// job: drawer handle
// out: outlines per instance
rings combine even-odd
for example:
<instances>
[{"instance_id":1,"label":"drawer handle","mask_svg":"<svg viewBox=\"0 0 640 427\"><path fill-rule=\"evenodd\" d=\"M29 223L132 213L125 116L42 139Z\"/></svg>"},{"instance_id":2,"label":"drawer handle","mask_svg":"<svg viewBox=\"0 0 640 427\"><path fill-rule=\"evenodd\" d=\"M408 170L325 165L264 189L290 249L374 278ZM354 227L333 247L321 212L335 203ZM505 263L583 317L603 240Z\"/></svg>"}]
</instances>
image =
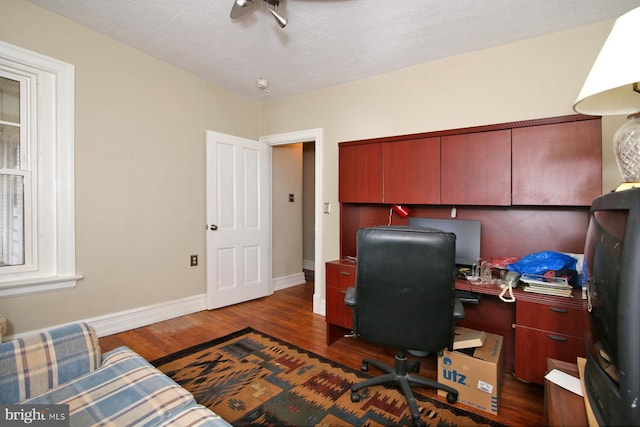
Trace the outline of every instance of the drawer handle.
<instances>
[{"instance_id":1,"label":"drawer handle","mask_svg":"<svg viewBox=\"0 0 640 427\"><path fill-rule=\"evenodd\" d=\"M548 307L549 309L550 310L557 313L568 313L568 311L569 310L560 308L554 307Z\"/></svg>"},{"instance_id":2,"label":"drawer handle","mask_svg":"<svg viewBox=\"0 0 640 427\"><path fill-rule=\"evenodd\" d=\"M556 341L567 341L569 340L565 337L560 336L556 335L548 335L549 338Z\"/></svg>"},{"instance_id":3,"label":"drawer handle","mask_svg":"<svg viewBox=\"0 0 640 427\"><path fill-rule=\"evenodd\" d=\"M347 291L345 290L340 290L339 293L341 294L345 294L346 296Z\"/></svg>"},{"instance_id":4,"label":"drawer handle","mask_svg":"<svg viewBox=\"0 0 640 427\"><path fill-rule=\"evenodd\" d=\"M350 276L351 273L346 271L340 271L340 275L346 276Z\"/></svg>"}]
</instances>

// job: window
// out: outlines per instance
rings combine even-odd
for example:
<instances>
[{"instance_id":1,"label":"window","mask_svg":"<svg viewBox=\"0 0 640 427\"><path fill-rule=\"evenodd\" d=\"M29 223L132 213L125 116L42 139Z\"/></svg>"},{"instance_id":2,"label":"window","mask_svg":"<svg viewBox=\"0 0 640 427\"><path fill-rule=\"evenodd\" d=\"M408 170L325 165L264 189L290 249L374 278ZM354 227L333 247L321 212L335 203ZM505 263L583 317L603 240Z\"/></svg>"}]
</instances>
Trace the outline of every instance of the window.
<instances>
[{"instance_id":1,"label":"window","mask_svg":"<svg viewBox=\"0 0 640 427\"><path fill-rule=\"evenodd\" d=\"M0 41L0 283L0 297L74 287L81 277L75 272L74 162L74 66Z\"/></svg>"}]
</instances>

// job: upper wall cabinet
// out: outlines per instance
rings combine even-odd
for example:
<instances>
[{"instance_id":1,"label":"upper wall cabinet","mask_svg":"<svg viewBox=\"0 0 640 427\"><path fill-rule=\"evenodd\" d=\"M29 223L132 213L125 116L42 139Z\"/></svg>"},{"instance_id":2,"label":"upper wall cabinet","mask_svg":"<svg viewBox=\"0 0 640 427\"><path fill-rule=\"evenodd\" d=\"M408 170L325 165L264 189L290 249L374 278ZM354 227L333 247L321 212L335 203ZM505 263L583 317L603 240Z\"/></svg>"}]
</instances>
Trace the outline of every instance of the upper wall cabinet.
<instances>
[{"instance_id":1,"label":"upper wall cabinet","mask_svg":"<svg viewBox=\"0 0 640 427\"><path fill-rule=\"evenodd\" d=\"M339 146L339 202L359 203L412 204L440 204L440 137L402 140L391 143L369 143Z\"/></svg>"},{"instance_id":2,"label":"upper wall cabinet","mask_svg":"<svg viewBox=\"0 0 640 427\"><path fill-rule=\"evenodd\" d=\"M595 197L602 193L602 162L601 121L599 117L588 120L512 129L512 205L546 205L589 206Z\"/></svg>"},{"instance_id":3,"label":"upper wall cabinet","mask_svg":"<svg viewBox=\"0 0 640 427\"><path fill-rule=\"evenodd\" d=\"M384 203L395 204L440 204L440 178L441 174L440 159L440 137L413 139L383 144L383 182L384 186L383 197Z\"/></svg>"},{"instance_id":4,"label":"upper wall cabinet","mask_svg":"<svg viewBox=\"0 0 640 427\"><path fill-rule=\"evenodd\" d=\"M502 130L462 134L442 137L441 147L442 153L441 168L442 166L441 203L449 205L482 205L507 206L511 204L511 130Z\"/></svg>"},{"instance_id":5,"label":"upper wall cabinet","mask_svg":"<svg viewBox=\"0 0 640 427\"><path fill-rule=\"evenodd\" d=\"M589 206L594 198L601 194L602 178L601 138L601 121L599 117L574 115L552 118L382 138L340 143L339 148L339 201L345 203L372 203L421 205L532 206Z\"/></svg>"},{"instance_id":6,"label":"upper wall cabinet","mask_svg":"<svg viewBox=\"0 0 640 427\"><path fill-rule=\"evenodd\" d=\"M339 145L339 202L366 203L383 203L383 153L382 144L378 143L343 146Z\"/></svg>"}]
</instances>

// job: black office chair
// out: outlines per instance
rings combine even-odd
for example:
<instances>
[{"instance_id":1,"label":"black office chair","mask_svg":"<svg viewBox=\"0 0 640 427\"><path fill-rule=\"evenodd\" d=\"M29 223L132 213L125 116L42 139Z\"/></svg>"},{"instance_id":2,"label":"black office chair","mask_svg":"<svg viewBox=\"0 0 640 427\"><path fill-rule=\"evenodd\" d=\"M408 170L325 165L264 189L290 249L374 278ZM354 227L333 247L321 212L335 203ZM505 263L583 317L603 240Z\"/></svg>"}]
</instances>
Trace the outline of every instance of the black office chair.
<instances>
[{"instance_id":1,"label":"black office chair","mask_svg":"<svg viewBox=\"0 0 640 427\"><path fill-rule=\"evenodd\" d=\"M370 386L391 383L399 385L406 398L415 424L423 425L410 384L445 390L448 403L456 403L458 395L457 390L434 380L411 374L419 371L419 362L408 363L406 353L408 349L433 353L440 352L446 347L452 349L456 319L465 316L462 304L454 298L455 274L455 234L432 229L401 226L390 226L360 229L357 233L357 266L355 287L349 288L344 302L354 310L354 336L372 343L396 348L395 368L365 357L361 369L366 372L370 363L386 373L351 386L351 400L355 402L361 400L357 390Z\"/></svg>"}]
</instances>

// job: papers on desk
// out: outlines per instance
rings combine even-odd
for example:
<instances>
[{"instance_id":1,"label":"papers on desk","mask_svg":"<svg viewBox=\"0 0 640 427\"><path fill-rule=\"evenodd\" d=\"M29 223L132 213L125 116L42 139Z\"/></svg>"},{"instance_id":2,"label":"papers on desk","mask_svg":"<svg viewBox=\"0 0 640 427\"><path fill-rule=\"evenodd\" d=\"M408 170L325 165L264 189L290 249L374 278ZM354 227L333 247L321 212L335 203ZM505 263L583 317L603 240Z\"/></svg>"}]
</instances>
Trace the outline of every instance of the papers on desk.
<instances>
[{"instance_id":1,"label":"papers on desk","mask_svg":"<svg viewBox=\"0 0 640 427\"><path fill-rule=\"evenodd\" d=\"M582 387L581 380L557 369L552 369L544 378L580 396L583 396L583 391Z\"/></svg>"},{"instance_id":2,"label":"papers on desk","mask_svg":"<svg viewBox=\"0 0 640 427\"><path fill-rule=\"evenodd\" d=\"M558 277L549 277L533 275L522 275L519 280L523 283L523 290L527 292L550 295L562 296L567 297L571 297L573 288L568 284L566 278Z\"/></svg>"}]
</instances>

